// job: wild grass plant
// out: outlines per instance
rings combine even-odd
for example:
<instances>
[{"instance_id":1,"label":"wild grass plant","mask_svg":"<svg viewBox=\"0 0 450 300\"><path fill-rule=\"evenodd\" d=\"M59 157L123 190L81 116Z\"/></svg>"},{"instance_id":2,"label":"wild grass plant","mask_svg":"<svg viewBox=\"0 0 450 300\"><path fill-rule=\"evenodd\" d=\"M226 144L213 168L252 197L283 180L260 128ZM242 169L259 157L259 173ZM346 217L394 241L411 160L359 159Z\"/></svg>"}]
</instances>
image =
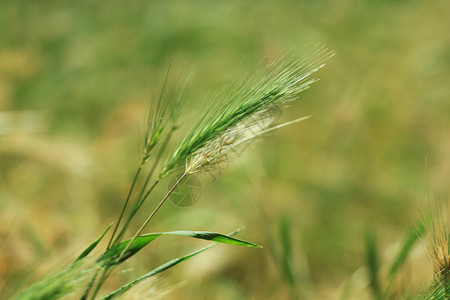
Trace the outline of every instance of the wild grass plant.
<instances>
[{"instance_id":1,"label":"wild grass plant","mask_svg":"<svg viewBox=\"0 0 450 300\"><path fill-rule=\"evenodd\" d=\"M439 200L435 190L433 201L428 194L428 214L422 213L422 218L425 229L427 233L427 248L429 260L432 266L433 273L433 277L411 293L410 299L444 299L450 299L450 244L450 199L443 205Z\"/></svg>"},{"instance_id":2,"label":"wild grass plant","mask_svg":"<svg viewBox=\"0 0 450 300\"><path fill-rule=\"evenodd\" d=\"M174 132L180 128L180 111L186 100L183 92L184 86L176 96L170 95L167 86L169 71L161 86L159 93L150 106L141 154L129 191L115 222L105 230L101 236L87 247L72 264L63 270L30 286L18 294L14 299L58 299L68 295L77 295L81 299L114 299L122 296L139 283L203 252L220 243L257 248L261 246L234 237L240 230L227 234L203 231L187 231L183 230L166 232L144 233L147 226L161 207L188 175L213 170L223 162L232 160L254 140L273 130L304 120L304 117L278 125L273 125L279 111L288 103L298 98L299 94L317 80L311 77L334 53L325 47L318 47L312 54L302 59L288 55L254 73L250 73L240 81L222 89L213 97L209 106L177 146L171 151L167 150ZM189 237L213 242L208 246L171 260L125 284L105 296L99 296L105 283L118 266L125 262L157 238L170 235ZM138 230L130 235L130 224L137 221L137 212L148 209L143 205L151 199L156 186L167 177L181 169L181 175L164 196L147 215ZM98 249L105 236L109 239L99 256L95 257L93 250ZM285 266L286 273L290 267ZM287 247L287 237L284 241Z\"/></svg>"},{"instance_id":3,"label":"wild grass plant","mask_svg":"<svg viewBox=\"0 0 450 300\"><path fill-rule=\"evenodd\" d=\"M368 285L372 293L373 299L441 300L450 299L450 253L449 249L450 229L449 225L450 213L450 200L443 204L439 202L435 191L433 200L427 195L427 210L420 208L420 221L411 228L399 246L383 277L381 271L383 265L378 244L378 240L373 230L368 230L366 237L366 267L368 278ZM418 286L407 282L406 285L400 288L393 288L394 282L401 280L404 275L400 275L400 272L411 255L413 250L421 240L426 241L426 247L428 258L433 270L433 276L419 285ZM422 266L420 272L425 273Z\"/></svg>"}]
</instances>

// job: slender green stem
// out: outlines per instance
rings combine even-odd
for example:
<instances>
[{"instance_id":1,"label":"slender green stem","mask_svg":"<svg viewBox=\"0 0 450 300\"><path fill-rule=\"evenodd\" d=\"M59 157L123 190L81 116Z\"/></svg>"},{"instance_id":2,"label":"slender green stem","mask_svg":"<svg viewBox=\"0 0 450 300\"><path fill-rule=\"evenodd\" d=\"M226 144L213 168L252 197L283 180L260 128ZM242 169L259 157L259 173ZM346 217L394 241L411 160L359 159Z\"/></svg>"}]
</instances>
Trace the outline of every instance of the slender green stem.
<instances>
[{"instance_id":1,"label":"slender green stem","mask_svg":"<svg viewBox=\"0 0 450 300\"><path fill-rule=\"evenodd\" d=\"M120 240L128 227L132 219L159 182L160 181L159 177L147 191L144 196L144 193L152 176L162 157L170 139L173 133L176 129L176 125L173 125L168 135L165 139L162 145L159 150L157 155L149 172L138 196L134 207L131 211L121 230L112 244L114 245L120 242Z\"/></svg>"},{"instance_id":2,"label":"slender green stem","mask_svg":"<svg viewBox=\"0 0 450 300\"><path fill-rule=\"evenodd\" d=\"M141 189L139 194L136 199L136 202L133 208L132 212L136 211L139 206L139 203L141 203L143 198L142 198L146 190L152 176L154 172L157 162L155 162L151 169L148 173L144 183ZM150 191L152 188L151 186ZM131 216L131 213L130 214Z\"/></svg>"},{"instance_id":3,"label":"slender green stem","mask_svg":"<svg viewBox=\"0 0 450 300\"><path fill-rule=\"evenodd\" d=\"M89 283L85 291L80 299L81 300L86 300L89 294L89 293L93 286L96 280L100 270L99 268L95 273L93 277Z\"/></svg>"},{"instance_id":4,"label":"slender green stem","mask_svg":"<svg viewBox=\"0 0 450 300\"><path fill-rule=\"evenodd\" d=\"M156 213L175 189L187 175L187 173L183 173L183 174L169 191L146 220L142 225L128 244L127 246L122 252L119 258L120 259L123 255L129 248L137 237L143 230Z\"/></svg>"},{"instance_id":5,"label":"slender green stem","mask_svg":"<svg viewBox=\"0 0 450 300\"><path fill-rule=\"evenodd\" d=\"M107 249L109 249L114 238L116 232L118 228L122 218L124 214L130 199L132 193L136 184L138 178L141 172L142 168L142 164L140 164L138 169L137 170L135 175L131 186L129 191L125 202L122 208L122 210L119 217L114 229L111 237L108 243Z\"/></svg>"},{"instance_id":6,"label":"slender green stem","mask_svg":"<svg viewBox=\"0 0 450 300\"><path fill-rule=\"evenodd\" d=\"M110 269L106 269L108 270L103 270L102 274L93 292L91 298L90 296L90 300L94 300L98 293L100 289L111 273L112 270Z\"/></svg>"},{"instance_id":7,"label":"slender green stem","mask_svg":"<svg viewBox=\"0 0 450 300\"><path fill-rule=\"evenodd\" d=\"M137 212L143 203L144 201L154 189L159 182L159 180L158 178L148 190L144 197L142 199L135 207L131 212L129 216L125 222L121 230L117 236L116 239L113 244L114 245L118 243L122 237L129 225L129 224L134 216Z\"/></svg>"},{"instance_id":8,"label":"slender green stem","mask_svg":"<svg viewBox=\"0 0 450 300\"><path fill-rule=\"evenodd\" d=\"M142 170L143 165L141 162L136 172L125 202L123 206L119 217L107 246L107 251L117 240L117 238L114 242L115 233L116 234L129 202L133 191L135 187L140 174ZM102 286L109 276L112 270L104 270L96 286L90 299L94 300L97 294ZM93 286L96 279L98 275L98 271L94 277L84 294L81 300L85 300Z\"/></svg>"},{"instance_id":9,"label":"slender green stem","mask_svg":"<svg viewBox=\"0 0 450 300\"><path fill-rule=\"evenodd\" d=\"M138 204L137 202L137 204L134 211L133 210L133 214L135 214L143 204L145 200L149 197L150 194L159 182L161 180L159 179L160 178L156 179L152 186L150 187L144 196Z\"/></svg>"},{"instance_id":10,"label":"slender green stem","mask_svg":"<svg viewBox=\"0 0 450 300\"><path fill-rule=\"evenodd\" d=\"M145 194L144 193L156 168L171 137L172 133L176 128L174 125L159 151L157 156L149 172L146 177L145 181L136 199L136 203L125 222L117 236L114 235L117 233L118 228L123 217L127 207L133 191L135 187L139 176L142 170L143 164L141 163L136 173L126 200L123 207L117 223L114 230L110 240L108 244L107 250L112 246L120 242L120 240L128 227L132 219L144 202L149 196L161 179L157 178L155 181ZM109 276L112 270L112 269L104 271L103 272L98 282L91 298L93 300L102 286ZM94 283L92 281L92 286ZM89 289L93 288L91 286ZM157 212L155 211L153 214Z\"/></svg>"},{"instance_id":11,"label":"slender green stem","mask_svg":"<svg viewBox=\"0 0 450 300\"><path fill-rule=\"evenodd\" d=\"M104 270L96 286L90 299L93 300L99 291L102 286L109 276L112 270L113 269L108 269L110 270ZM137 205L132 211L129 217L126 221L124 225L114 241L112 245L113 245L119 242L126 229L132 218L137 211L139 209L140 205ZM150 193L156 186L159 181L160 180L156 180L147 192L145 196L147 198ZM95 277L94 279L91 283L91 285L86 292L89 293L89 291L92 287L93 284L95 280ZM82 300L87 299L87 293L86 297L81 299ZM97 277L98 273L94 276ZM140 201L141 205L143 201ZM146 177L149 178L150 176ZM123 215L122 213L121 216Z\"/></svg>"}]
</instances>

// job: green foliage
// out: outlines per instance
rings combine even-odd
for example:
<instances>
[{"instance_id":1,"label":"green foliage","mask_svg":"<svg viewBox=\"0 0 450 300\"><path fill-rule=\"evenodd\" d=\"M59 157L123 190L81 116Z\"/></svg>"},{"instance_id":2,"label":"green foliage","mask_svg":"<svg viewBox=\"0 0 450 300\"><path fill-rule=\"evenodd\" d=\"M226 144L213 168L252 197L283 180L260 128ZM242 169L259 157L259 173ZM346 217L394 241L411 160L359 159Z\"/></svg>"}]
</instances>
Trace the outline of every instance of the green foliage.
<instances>
[{"instance_id":1,"label":"green foliage","mask_svg":"<svg viewBox=\"0 0 450 300\"><path fill-rule=\"evenodd\" d=\"M379 283L379 255L378 251L376 235L373 230L368 230L366 233L366 252L368 272L369 272L370 286L375 297L375 298L379 299L381 295L381 289Z\"/></svg>"},{"instance_id":2,"label":"green foliage","mask_svg":"<svg viewBox=\"0 0 450 300\"><path fill-rule=\"evenodd\" d=\"M172 232L152 233L138 236L134 239L128 239L112 247L108 250L99 258L98 263L104 267L109 267L120 264L138 252L148 244L160 236L171 235L183 236L206 240L220 243L245 246L250 247L257 248L261 246L222 234L212 232L198 231L174 231ZM132 242L130 246L130 242Z\"/></svg>"},{"instance_id":3,"label":"green foliage","mask_svg":"<svg viewBox=\"0 0 450 300\"><path fill-rule=\"evenodd\" d=\"M389 274L390 278L394 278L400 269L416 242L422 238L426 232L424 224L421 222L412 227L407 234L406 237L402 243L399 251L395 257L393 261L389 270Z\"/></svg>"},{"instance_id":4,"label":"green foliage","mask_svg":"<svg viewBox=\"0 0 450 300\"><path fill-rule=\"evenodd\" d=\"M168 269L173 267L178 264L195 256L211 248L214 245L210 245L201 249L184 256L174 259L169 261L149 272L127 284L124 285L115 291L106 296L101 299L104 300L109 300L121 295L130 289L138 283L150 277L158 274Z\"/></svg>"},{"instance_id":5,"label":"green foliage","mask_svg":"<svg viewBox=\"0 0 450 300\"><path fill-rule=\"evenodd\" d=\"M280 239L282 251L281 262L284 277L291 285L295 285L295 279L291 268L292 260L292 248L291 233L292 235L291 227L291 223L288 217L283 216L280 218L279 225Z\"/></svg>"},{"instance_id":6,"label":"green foliage","mask_svg":"<svg viewBox=\"0 0 450 300\"><path fill-rule=\"evenodd\" d=\"M211 237L209 240L215 241L215 243L183 256L169 261L163 264L149 272L136 279L131 282L124 285L115 291L101 299L104 300L109 300L121 295L127 291L138 283L150 277L158 274L168 269L173 267L178 264L191 258L211 248L218 243L223 243L224 241L228 241L231 243L235 243L234 239L230 237L236 234L241 230L238 229L227 236L219 234L211 233L205 234ZM240 241L241 240L237 240L239 244L248 246L255 247L255 245L250 243Z\"/></svg>"},{"instance_id":7,"label":"green foliage","mask_svg":"<svg viewBox=\"0 0 450 300\"><path fill-rule=\"evenodd\" d=\"M83 284L91 273L91 270L82 269L83 264L83 260L79 260L67 268L66 268L33 284L18 294L14 299L17 300L56 300L79 291Z\"/></svg>"},{"instance_id":8,"label":"green foliage","mask_svg":"<svg viewBox=\"0 0 450 300\"><path fill-rule=\"evenodd\" d=\"M389 266L387 277L387 286L384 288L382 283L384 282L380 276L380 270L383 264L380 260L380 252L377 237L374 229L367 230L365 236L366 263L370 287L374 298L377 299L390 299L390 290L394 281L414 246L424 235L426 232L425 227L423 222L419 222L409 230L400 245L398 250Z\"/></svg>"},{"instance_id":9,"label":"green foliage","mask_svg":"<svg viewBox=\"0 0 450 300\"><path fill-rule=\"evenodd\" d=\"M109 230L111 228L112 224L106 228L106 229L99 237L84 250L75 261L75 263L83 259L89 255L92 251L98 244Z\"/></svg>"},{"instance_id":10,"label":"green foliage","mask_svg":"<svg viewBox=\"0 0 450 300\"><path fill-rule=\"evenodd\" d=\"M426 233L425 227L423 222L420 222L414 226L410 229L402 243L400 248L393 261L389 269L389 281L387 286L384 292L384 299L388 294L395 278L417 241Z\"/></svg>"}]
</instances>

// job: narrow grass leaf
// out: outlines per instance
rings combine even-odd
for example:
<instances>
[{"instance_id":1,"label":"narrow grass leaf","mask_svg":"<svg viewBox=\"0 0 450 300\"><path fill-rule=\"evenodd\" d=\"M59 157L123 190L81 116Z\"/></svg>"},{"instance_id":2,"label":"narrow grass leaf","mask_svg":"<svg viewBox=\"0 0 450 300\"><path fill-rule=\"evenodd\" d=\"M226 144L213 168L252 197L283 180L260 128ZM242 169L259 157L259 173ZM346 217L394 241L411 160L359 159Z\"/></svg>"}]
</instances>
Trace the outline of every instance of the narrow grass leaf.
<instances>
[{"instance_id":1,"label":"narrow grass leaf","mask_svg":"<svg viewBox=\"0 0 450 300\"><path fill-rule=\"evenodd\" d=\"M148 234L139 236L134 239L132 245L128 246L131 241L131 239L126 240L112 247L108 250L99 258L98 262L101 266L106 267L110 267L121 263L129 258L135 254L143 248L149 243L155 239L162 235L161 233L159 234ZM122 252L128 247L127 251L122 254Z\"/></svg>"},{"instance_id":2,"label":"narrow grass leaf","mask_svg":"<svg viewBox=\"0 0 450 300\"><path fill-rule=\"evenodd\" d=\"M415 243L423 236L425 232L425 228L424 223L420 222L409 231L403 243L390 268L389 274L391 278L395 276L403 264Z\"/></svg>"},{"instance_id":3,"label":"narrow grass leaf","mask_svg":"<svg viewBox=\"0 0 450 300\"><path fill-rule=\"evenodd\" d=\"M370 286L373 293L376 298L379 299L381 295L381 291L378 278L379 270L379 255L378 251L376 235L374 231L369 229L366 233L366 240L365 238L366 250L367 268L370 281Z\"/></svg>"},{"instance_id":4,"label":"narrow grass leaf","mask_svg":"<svg viewBox=\"0 0 450 300\"><path fill-rule=\"evenodd\" d=\"M261 246L245 241L231 237L231 236L218 233L202 231L174 231L170 232L153 233L137 236L133 241L132 245L128 246L132 239L126 240L112 247L99 258L98 263L104 267L110 267L121 263L138 252L148 244L157 238L164 235L173 235L190 237L220 243L245 246L256 248L260 248ZM122 253L127 247L127 249L122 255Z\"/></svg>"},{"instance_id":5,"label":"narrow grass leaf","mask_svg":"<svg viewBox=\"0 0 450 300\"><path fill-rule=\"evenodd\" d=\"M281 258L281 262L282 266L283 276L291 285L295 285L295 279L291 267L292 259L291 255L292 251L291 230L291 224L289 218L283 215L280 219L279 229L280 231L280 237L283 254Z\"/></svg>"},{"instance_id":6,"label":"narrow grass leaf","mask_svg":"<svg viewBox=\"0 0 450 300\"><path fill-rule=\"evenodd\" d=\"M403 242L399 252L398 252L393 261L389 270L389 283L387 287L384 292L383 298L384 300L387 296L391 286L398 272L402 266L416 242L425 234L426 230L425 226L423 222L420 222L411 228Z\"/></svg>"},{"instance_id":7,"label":"narrow grass leaf","mask_svg":"<svg viewBox=\"0 0 450 300\"><path fill-rule=\"evenodd\" d=\"M92 243L81 253L75 261L76 262L77 262L89 255L102 239L109 230L111 228L112 224L110 224L102 234Z\"/></svg>"},{"instance_id":8,"label":"narrow grass leaf","mask_svg":"<svg viewBox=\"0 0 450 300\"><path fill-rule=\"evenodd\" d=\"M208 246L198 250L189 254L169 261L163 264L149 272L138 278L124 285L115 291L111 293L100 300L109 300L121 295L141 281L164 271L172 267L201 253L207 250L218 243L215 243Z\"/></svg>"},{"instance_id":9,"label":"narrow grass leaf","mask_svg":"<svg viewBox=\"0 0 450 300\"><path fill-rule=\"evenodd\" d=\"M255 248L262 248L259 245L249 242L231 237L231 236L218 233L202 231L174 231L170 232L163 233L169 235L174 235L185 236L200 239L212 241L219 243L237 245Z\"/></svg>"},{"instance_id":10,"label":"narrow grass leaf","mask_svg":"<svg viewBox=\"0 0 450 300\"><path fill-rule=\"evenodd\" d=\"M195 256L211 248L219 243L222 238L214 240L215 242L210 245L195 251L184 256L173 259L163 264L149 272L138 278L124 285L118 289L101 299L102 300L110 300L117 297L121 295L140 282L150 277L158 274L168 269L173 267L178 264ZM241 231L241 229L238 229L227 235L216 234L229 238L227 239L233 239L232 237ZM255 245L251 243L247 244ZM213 240L215 239L211 239L209 240Z\"/></svg>"}]
</instances>

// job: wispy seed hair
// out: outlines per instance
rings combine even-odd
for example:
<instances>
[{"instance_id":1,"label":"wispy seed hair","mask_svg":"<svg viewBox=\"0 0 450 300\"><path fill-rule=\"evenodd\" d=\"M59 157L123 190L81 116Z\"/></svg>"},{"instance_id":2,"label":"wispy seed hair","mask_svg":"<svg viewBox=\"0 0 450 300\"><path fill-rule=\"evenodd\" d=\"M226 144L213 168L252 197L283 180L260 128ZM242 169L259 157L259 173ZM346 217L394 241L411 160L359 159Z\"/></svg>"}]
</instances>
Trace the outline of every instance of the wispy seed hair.
<instances>
[{"instance_id":1,"label":"wispy seed hair","mask_svg":"<svg viewBox=\"0 0 450 300\"><path fill-rule=\"evenodd\" d=\"M270 113L273 109L297 98L300 92L305 90L318 79L311 78L312 74L319 70L327 59L335 54L323 46L308 57L301 59L288 55L276 61L259 71L247 76L237 84L226 87L219 91L213 102L167 160L160 175L162 179L178 166L186 164L186 173L193 173L214 161L220 161L222 151L243 140L249 140L249 135L257 136L271 124L274 118ZM258 128L255 128L254 124L258 124Z\"/></svg>"},{"instance_id":2,"label":"wispy seed hair","mask_svg":"<svg viewBox=\"0 0 450 300\"><path fill-rule=\"evenodd\" d=\"M438 201L436 193L434 201L429 201L429 205L431 220L431 224L425 226L429 234L427 246L428 250L428 254L433 265L434 272L437 277L439 277L447 283L445 284L450 284L450 259L449 244L450 226L449 222L450 214L449 202L445 208L438 203Z\"/></svg>"}]
</instances>

